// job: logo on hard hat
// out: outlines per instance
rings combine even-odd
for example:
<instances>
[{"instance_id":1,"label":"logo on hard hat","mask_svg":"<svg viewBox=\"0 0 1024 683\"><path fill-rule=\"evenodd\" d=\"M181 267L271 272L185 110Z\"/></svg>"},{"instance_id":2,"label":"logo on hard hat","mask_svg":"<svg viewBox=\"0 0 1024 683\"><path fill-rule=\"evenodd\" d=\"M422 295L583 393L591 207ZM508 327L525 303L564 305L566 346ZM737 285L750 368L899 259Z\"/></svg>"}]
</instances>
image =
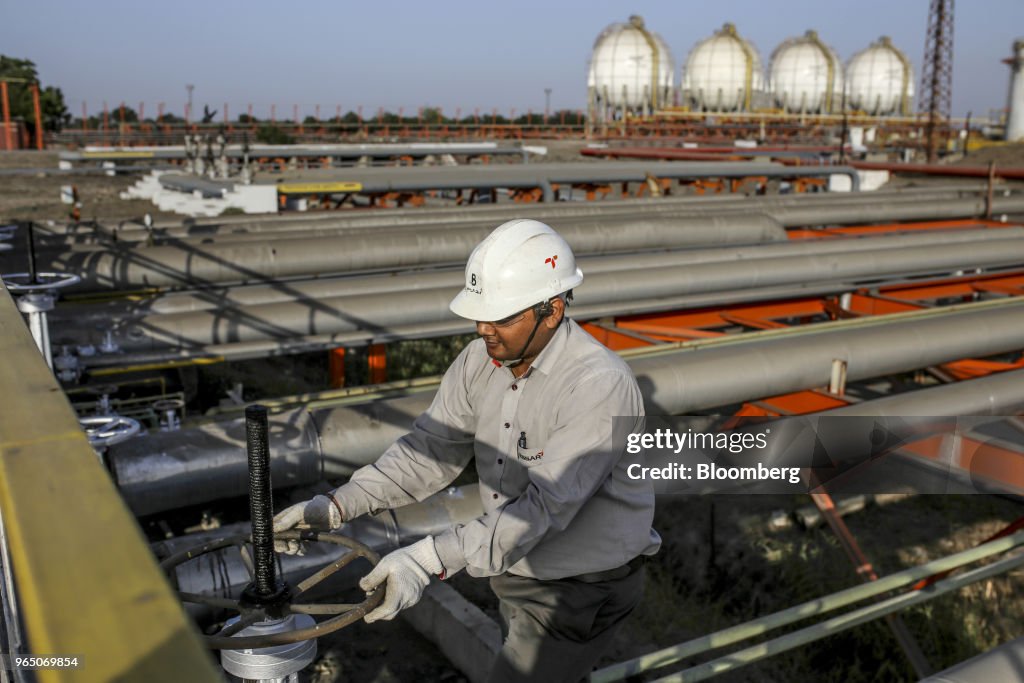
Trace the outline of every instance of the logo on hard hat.
<instances>
[{"instance_id":1,"label":"logo on hard hat","mask_svg":"<svg viewBox=\"0 0 1024 683\"><path fill-rule=\"evenodd\" d=\"M478 294L482 294L482 286L477 289L477 275L471 272L469 280L465 289L472 293Z\"/></svg>"},{"instance_id":2,"label":"logo on hard hat","mask_svg":"<svg viewBox=\"0 0 1024 683\"><path fill-rule=\"evenodd\" d=\"M555 269L558 256L554 255L544 260L545 265L546 264L550 263L553 270L554 269Z\"/></svg>"}]
</instances>

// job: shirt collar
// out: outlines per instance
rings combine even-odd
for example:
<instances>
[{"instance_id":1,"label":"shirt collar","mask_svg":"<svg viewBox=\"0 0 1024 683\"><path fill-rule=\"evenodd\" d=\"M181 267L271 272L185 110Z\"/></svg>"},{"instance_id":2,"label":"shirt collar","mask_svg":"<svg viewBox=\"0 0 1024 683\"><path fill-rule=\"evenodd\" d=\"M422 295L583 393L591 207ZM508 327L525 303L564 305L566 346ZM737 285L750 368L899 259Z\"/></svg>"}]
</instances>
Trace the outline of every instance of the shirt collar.
<instances>
[{"instance_id":1,"label":"shirt collar","mask_svg":"<svg viewBox=\"0 0 1024 683\"><path fill-rule=\"evenodd\" d=\"M550 374L551 369L556 366L563 354L568 343L569 336L572 332L572 328L576 326L572 320L565 318L555 333L533 362L527 374L531 373L535 370L546 374Z\"/></svg>"}]
</instances>

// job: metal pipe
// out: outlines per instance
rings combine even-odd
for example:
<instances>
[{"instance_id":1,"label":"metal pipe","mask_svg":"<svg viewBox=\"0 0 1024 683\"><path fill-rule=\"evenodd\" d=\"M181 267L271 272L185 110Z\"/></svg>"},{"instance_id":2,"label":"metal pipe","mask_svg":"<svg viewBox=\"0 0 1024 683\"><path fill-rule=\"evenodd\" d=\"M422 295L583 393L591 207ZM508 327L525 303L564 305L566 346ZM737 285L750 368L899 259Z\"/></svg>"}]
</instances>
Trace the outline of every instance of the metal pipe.
<instances>
[{"instance_id":1,"label":"metal pipe","mask_svg":"<svg viewBox=\"0 0 1024 683\"><path fill-rule=\"evenodd\" d=\"M209 345L181 349L111 355L99 354L79 360L95 377L105 373L122 372L135 368L139 370L160 369L163 364L179 364L183 361L202 362L218 362L226 360L246 360L278 355L322 351L341 346L358 346L371 343L388 343L402 340L440 337L474 332L474 323L454 318L444 322L412 325L399 325L383 330L364 330L326 335L303 335L280 339ZM837 295L855 289L853 284L840 282L827 282L785 287L766 287L744 290L733 290L708 294L630 301L629 306L630 313L642 313L804 297ZM623 307L618 304L573 306L573 318L584 320L619 314ZM906 284L904 280L888 280L873 283L877 285Z\"/></svg>"},{"instance_id":2,"label":"metal pipe","mask_svg":"<svg viewBox=\"0 0 1024 683\"><path fill-rule=\"evenodd\" d=\"M216 309L224 311L234 308L289 301L310 303L332 297L414 291L439 287L452 287L454 292L462 283L462 268L425 272L343 277L219 288L210 290L167 292L139 301L118 301L99 304L62 304L52 318L55 325L102 325L106 327L150 315ZM888 234L875 237L856 237L821 240L800 240L759 245L636 254L630 257L581 257L578 261L586 276L615 270L642 269L671 265L735 261L788 255L867 251L875 249L894 249L943 244L978 243L992 240L1024 238L1024 228L1013 228L926 231L904 234Z\"/></svg>"},{"instance_id":3,"label":"metal pipe","mask_svg":"<svg viewBox=\"0 0 1024 683\"><path fill-rule=\"evenodd\" d=\"M704 220L742 221L753 215L769 216L783 226L834 225L903 220L931 220L980 217L988 214L988 206L984 198L938 199L925 197L911 201L895 201L808 203L778 205L742 204L684 207L664 207L654 211L592 210L591 215L528 213L533 217L550 222L563 233L570 225L596 221L615 221L624 225L644 217L661 220L679 219L695 223ZM449 232L452 228L490 230L502 218L465 220L465 216L435 221L382 226L314 221L301 229L241 232L217 232L211 237L196 229L191 237L161 239L155 248L130 249L139 242L118 242L113 246L128 258L134 253L141 262L150 255L162 260L175 250L188 254L204 254L216 249L242 248L253 243L281 245L283 241L304 243L314 239L361 239L365 237L382 240L388 235L393 242L407 242ZM52 262L90 264L113 247L99 242L89 242L56 249L52 242L42 252ZM990 210L996 215L1024 213L1024 197L995 197ZM751 214L761 209L764 214Z\"/></svg>"},{"instance_id":4,"label":"metal pipe","mask_svg":"<svg viewBox=\"0 0 1024 683\"><path fill-rule=\"evenodd\" d=\"M981 357L1021 350L1020 330L1024 328L1024 302L1010 299L873 318L823 323L808 329L791 328L688 343L627 358L643 393L648 415L678 415L823 385L827 382L834 357L847 360L848 381L857 381L972 357ZM136 514L147 514L242 493L241 420L229 420L195 428L145 435L111 447L107 457L123 497ZM429 406L433 391L359 405L292 410L273 417L271 449L274 480L284 487L343 477L379 456L394 440L407 432L413 420ZM1024 370L885 399L914 401L932 415L984 414L1024 402ZM868 402L856 405L867 410L894 403ZM912 405L899 407L911 415Z\"/></svg>"},{"instance_id":5,"label":"metal pipe","mask_svg":"<svg viewBox=\"0 0 1024 683\"><path fill-rule=\"evenodd\" d=\"M460 487L451 487L420 502L394 510L387 510L375 515L366 515L346 523L342 534L366 545L382 555L425 536L439 533L454 525L468 523L483 513L477 484L471 484ZM237 596L250 580L245 563L235 548L228 548L218 552L205 554L175 568L174 583L179 591L198 595ZM293 586L314 571L332 563L348 552L348 548L322 543L307 543L304 555L278 555L282 577ZM152 548L157 558L164 558L192 547L217 539L247 531L245 523L241 523L211 531L185 535L153 544ZM357 563L346 568L353 572L366 570ZM202 610L192 609L194 615Z\"/></svg>"},{"instance_id":6,"label":"metal pipe","mask_svg":"<svg viewBox=\"0 0 1024 683\"><path fill-rule=\"evenodd\" d=\"M368 227L383 227L455 220L484 220L521 215L523 206L512 204L489 205L484 204L458 207L429 207L382 209L377 211L340 213L320 212L261 215L224 216L213 218L192 218L175 221L156 221L153 228L179 237L194 233L210 235L218 231L257 230L279 229L315 223L324 223ZM985 190L985 184L971 182L933 187L921 187L898 189L880 189L866 195L821 193L754 196L728 194L704 196L668 196L655 200L648 198L627 198L601 203L575 202L532 206L530 213L548 217L555 215L564 217L620 210L636 213L659 210L663 207L692 208L740 205L756 212L769 205L863 201L867 202L908 200L955 194L977 194ZM121 233L143 232L143 226L132 223L122 226Z\"/></svg>"},{"instance_id":7,"label":"metal pipe","mask_svg":"<svg viewBox=\"0 0 1024 683\"><path fill-rule=\"evenodd\" d=\"M986 166L965 166L941 164L917 164L890 162L870 162L854 161L848 163L855 168L865 170L884 170L899 174L906 174L988 178L991 170ZM993 172L994 177L1015 180L1024 180L1024 168L996 166Z\"/></svg>"},{"instance_id":8,"label":"metal pipe","mask_svg":"<svg viewBox=\"0 0 1024 683\"><path fill-rule=\"evenodd\" d=\"M972 217L983 205L979 200L962 200L952 204L947 197L939 201L896 201L889 203L878 200L872 202L835 200L827 204L790 204L764 207L733 204L716 207L682 207L640 212L609 209L593 214L604 220L636 218L637 214L664 217L685 216L690 219L703 218L707 220L738 219L753 215L766 215L776 220L784 227L800 227L823 224L835 225L887 221ZM493 228L498 220L464 222L454 215L451 220L443 223L431 223L396 226L359 227L325 222L301 229L232 233L209 236L158 238L153 240L153 245L195 246L263 241L274 239L305 239L318 237L393 232L447 231L456 225L466 227ZM562 232L570 224L582 221L587 217L554 215L546 217L530 212L531 217L549 221ZM93 251L104 247L100 244L91 243L83 245L75 244L70 247L71 251Z\"/></svg>"},{"instance_id":9,"label":"metal pipe","mask_svg":"<svg viewBox=\"0 0 1024 683\"><path fill-rule=\"evenodd\" d=\"M681 268L678 264L640 269L599 272L587 277L587 286L575 295L580 306L620 304L620 311L628 310L631 301L767 286L779 286L839 279L855 282L895 275L945 273L954 270L1019 265L1024 259L1024 242L1018 239L841 253L808 254L726 262L695 262ZM316 301L290 301L242 307L228 311L219 309L144 317L115 338L122 348L132 351L149 350L170 346L188 347L269 339L286 339L298 335L325 335L362 330L386 332L391 326L440 322L453 318L448 308L453 293L450 285L430 289L326 298Z\"/></svg>"},{"instance_id":10,"label":"metal pipe","mask_svg":"<svg viewBox=\"0 0 1024 683\"><path fill-rule=\"evenodd\" d=\"M156 432L143 437L154 449L148 459L125 458L110 468L116 484L123 490L131 490L132 508L138 516L232 496L244 495L248 491L244 419L207 426L197 431L158 432L162 434L189 434L178 442L159 439ZM272 482L279 487L289 487L317 482L323 475L323 465L316 427L306 411L293 411L289 413L270 416L268 420Z\"/></svg>"},{"instance_id":11,"label":"metal pipe","mask_svg":"<svg viewBox=\"0 0 1024 683\"><path fill-rule=\"evenodd\" d=\"M78 243L78 250L91 239L107 240L106 236L115 232L120 243L155 240L156 244L175 239L186 244L245 240L251 236L274 233L290 237L335 235L344 232L408 229L429 230L432 226L447 229L454 225L492 227L503 220L523 215L524 209L519 205L503 205L448 208L339 213L331 212L218 218L215 222L201 222L190 219L181 224L158 224L151 230L135 223L125 223L99 234L84 232L78 227L71 231L42 226L38 229L50 248L60 244ZM917 203L960 198L959 193L976 197L986 188L971 186L970 190L945 189L939 198L928 188L909 191L878 191L868 194L824 194L747 197L724 196L648 199L593 203L560 203L535 205L528 210L531 217L560 224L577 218L669 214L692 216L719 213L773 213L778 209L816 207L836 212L842 207L869 206L893 203ZM840 212L831 222L848 222Z\"/></svg>"},{"instance_id":12,"label":"metal pipe","mask_svg":"<svg viewBox=\"0 0 1024 683\"><path fill-rule=\"evenodd\" d=\"M79 290L163 286L197 286L231 282L258 282L302 275L322 275L400 267L462 263L477 244L491 232L491 228L468 227L430 234L405 233L385 233L293 240L286 239L237 245L167 246L135 249L116 247L108 251L87 253L63 252L39 257L45 264L59 263L63 271L83 274ZM784 231L772 218L757 215L744 217L703 219L657 217L629 219L613 222L595 220L583 221L563 227L559 232L579 254L597 254L646 249L733 243L751 243L786 240Z\"/></svg>"},{"instance_id":13,"label":"metal pipe","mask_svg":"<svg viewBox=\"0 0 1024 683\"><path fill-rule=\"evenodd\" d=\"M840 166L818 167L789 167L774 163L713 161L674 162L670 161L612 161L604 163L567 162L521 165L496 165L472 167L422 167L307 170L289 176L288 181L305 183L344 182L359 183L362 193L398 192L437 189L477 189L501 187L514 188L540 187L543 180L557 185L602 184L629 182L646 182L649 177L669 179L774 177L806 177L836 175L850 176L855 192L859 186L855 169Z\"/></svg>"},{"instance_id":14,"label":"metal pipe","mask_svg":"<svg viewBox=\"0 0 1024 683\"><path fill-rule=\"evenodd\" d=\"M979 166L956 166L936 164L909 164L903 163L851 161L846 164L860 170L884 170L896 173L902 173L964 177L988 177L988 168ZM609 148L607 149L583 149L580 153L586 156L659 159L707 159L714 156L700 149L654 148ZM997 169L997 176L1009 179L1024 179L1024 169L1020 168ZM759 153L758 147L735 151L742 156L771 156L763 152ZM836 167L827 165L815 167L827 169Z\"/></svg>"},{"instance_id":15,"label":"metal pipe","mask_svg":"<svg viewBox=\"0 0 1024 683\"><path fill-rule=\"evenodd\" d=\"M500 147L495 142L476 143L359 144L287 145L248 145L233 144L225 146L223 154L230 158L241 159L247 154L250 158L332 158L383 158L436 156L447 154L458 156L523 156L523 147ZM58 160L68 162L87 162L120 161L131 159L155 159L182 160L187 158L185 147L180 145L161 146L115 147L111 148L87 146L79 151L61 151Z\"/></svg>"}]
</instances>

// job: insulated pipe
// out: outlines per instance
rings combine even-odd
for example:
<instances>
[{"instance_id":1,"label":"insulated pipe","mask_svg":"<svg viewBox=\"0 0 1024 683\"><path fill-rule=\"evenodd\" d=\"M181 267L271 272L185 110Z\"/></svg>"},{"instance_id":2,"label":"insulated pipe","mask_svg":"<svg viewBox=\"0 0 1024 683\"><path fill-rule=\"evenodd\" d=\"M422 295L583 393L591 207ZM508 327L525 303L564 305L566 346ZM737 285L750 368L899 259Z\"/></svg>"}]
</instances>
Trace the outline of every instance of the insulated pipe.
<instances>
[{"instance_id":1,"label":"insulated pipe","mask_svg":"<svg viewBox=\"0 0 1024 683\"><path fill-rule=\"evenodd\" d=\"M248 490L248 471L245 453L246 433L244 419L230 423L221 423L201 429L179 443L168 442L157 458L144 460L128 458L110 467L116 483L130 487L138 515L167 510L226 497L245 495ZM323 475L323 466L315 424L304 410L269 416L269 441L271 457L271 481L279 488L308 484L319 480Z\"/></svg>"},{"instance_id":2,"label":"insulated pipe","mask_svg":"<svg viewBox=\"0 0 1024 683\"><path fill-rule=\"evenodd\" d=\"M276 279L283 277L462 262L491 228L468 227L422 234L411 231L386 232L326 238L187 247L166 246L134 249L118 247L114 250L89 253L64 252L39 254L43 267L81 273L84 283L79 288L123 288L153 286L199 286L219 283ZM782 241L777 222L767 216L719 216L715 217L630 219L618 222L602 220L576 222L559 227L560 232L579 254L703 244ZM815 225L842 222L952 218L984 215L988 208L984 199L962 199L910 204L861 206L839 215L831 211L817 209L776 212L784 225ZM1024 197L1000 197L992 200L991 211L996 214L1024 212Z\"/></svg>"},{"instance_id":3,"label":"insulated pipe","mask_svg":"<svg viewBox=\"0 0 1024 683\"><path fill-rule=\"evenodd\" d=\"M1015 352L1024 347L1020 332L1024 327L1024 302L1010 299L873 318L821 323L809 329L793 328L697 342L628 358L645 400L648 415L680 415L827 384L834 358L846 360L848 381L858 381L968 358ZM244 493L244 423L237 419L171 432L154 433L112 446L106 454L115 480L127 504L138 514L147 514ZM271 448L274 481L284 487L343 477L373 460L396 439L407 432L413 420L429 406L434 392L343 407L328 407L309 412L304 407L272 417ZM942 403L926 403L932 415L993 414L1024 401L1024 370L942 387L942 394L915 393L920 398L939 395ZM290 431L275 439L275 424Z\"/></svg>"},{"instance_id":4,"label":"insulated pipe","mask_svg":"<svg viewBox=\"0 0 1024 683\"><path fill-rule=\"evenodd\" d=\"M456 291L462 284L464 270L460 268L425 272L331 278L222 288L211 290L168 292L140 301L123 302L118 301L101 304L62 304L51 318L55 325L117 324L146 315L166 314L215 309L221 310L288 301L314 303L325 298L449 287ZM713 248L637 254L631 257L582 257L577 261L586 276L608 271L776 257L786 255L866 251L947 244L977 243L986 241L1024 238L1024 228L1014 228L920 231L915 233L814 240L800 240L745 247Z\"/></svg>"},{"instance_id":5,"label":"insulated pipe","mask_svg":"<svg viewBox=\"0 0 1024 683\"><path fill-rule=\"evenodd\" d=\"M850 161L847 165L863 170L883 170L899 173L964 177L989 177L989 168L980 166L957 166L938 164L920 164ZM607 149L582 149L581 154L589 156L661 159L684 159L707 158L711 156L699 149L655 148L611 148ZM1024 179L1024 168L997 168L995 172L996 177L1011 179ZM765 156L758 153L758 147L736 151L744 156ZM824 165L816 168L829 168L832 166Z\"/></svg>"},{"instance_id":6,"label":"insulated pipe","mask_svg":"<svg viewBox=\"0 0 1024 683\"><path fill-rule=\"evenodd\" d=\"M623 311L629 311L629 302L636 300L841 279L861 281L896 275L943 273L953 270L1020 265L1024 260L1024 241L1017 239L819 254L801 254L749 260L694 262L682 267L677 263L657 267L599 272L589 275L574 300L581 306L618 303ZM326 298L318 301L291 301L250 306L228 311L219 309L143 317L115 339L127 351L150 350L170 345L185 347L307 335L335 334L358 330L385 331L396 325L437 323L453 317L448 308L453 294L451 285L429 289ZM635 256L623 256L617 261L630 268Z\"/></svg>"},{"instance_id":7,"label":"insulated pipe","mask_svg":"<svg viewBox=\"0 0 1024 683\"><path fill-rule=\"evenodd\" d=\"M256 243L188 247L166 246L134 249L117 247L108 251L85 253L65 252L38 256L43 269L58 262L64 271L83 275L80 290L162 286L203 286L217 283L272 280L299 275L322 275L378 269L465 262L472 249L490 233L492 228L469 227L428 234L408 232L358 235L297 240L285 239ZM756 215L724 218L639 218L616 221L589 220L567 225L559 231L576 253L598 254L632 250L733 243L752 243L787 240L783 229L770 217Z\"/></svg>"},{"instance_id":8,"label":"insulated pipe","mask_svg":"<svg viewBox=\"0 0 1024 683\"><path fill-rule=\"evenodd\" d=\"M437 156L445 154L479 156L522 155L524 151L522 147L499 147L496 142L475 143L360 144L286 145L249 145L231 144L224 147L223 154L230 158L267 158L359 158L364 157L379 158ZM187 158L185 146L176 145L162 146L145 146L116 148L89 146L80 150L59 152L59 160L70 162L92 161L96 162L132 159L156 159L183 160Z\"/></svg>"},{"instance_id":9,"label":"insulated pipe","mask_svg":"<svg viewBox=\"0 0 1024 683\"><path fill-rule=\"evenodd\" d=\"M309 170L289 175L288 182L294 184L313 184L350 183L356 186L355 192L363 194L422 191L508 188L512 189L543 188L545 202L554 201L553 186L645 182L651 177L669 179L730 178L764 177L775 178L810 177L845 175L851 178L853 191L859 191L859 178L855 169L841 166L795 167L766 162L693 161L687 162L659 161L613 161L599 164L581 162L467 167L368 168ZM194 185L192 176L165 173L158 178L161 185L172 187L184 184L186 188ZM228 187L227 182L214 187Z\"/></svg>"},{"instance_id":10,"label":"insulated pipe","mask_svg":"<svg viewBox=\"0 0 1024 683\"><path fill-rule=\"evenodd\" d=\"M154 229L178 236L193 234L212 234L217 231L256 230L271 230L316 223L324 223L368 227L382 227L429 222L449 222L453 220L478 220L520 216L524 209L521 205L510 204L490 205L479 204L470 206L403 209L382 209L370 212L359 211L344 213L321 212L227 216L154 222ZM529 207L530 213L545 216L589 215L614 210L629 210L636 213L656 210L662 206L694 207L732 205L755 206L794 203L803 203L862 200L867 201L934 198L937 194L964 193L977 194L986 191L986 185L979 183L961 183L938 188L929 186L891 190L884 188L864 195L821 193L761 196L738 196L729 194L705 196L666 196L656 200L631 198L595 204L584 202L565 202L549 206L537 205ZM126 223L119 227L119 234L140 233L143 238L147 231L142 224Z\"/></svg>"},{"instance_id":11,"label":"insulated pipe","mask_svg":"<svg viewBox=\"0 0 1024 683\"><path fill-rule=\"evenodd\" d=\"M718 208L691 208L645 212L648 217L667 220L676 217L728 220L741 220L752 215L765 215L776 219L784 228L821 224L843 224L928 218L963 217L979 209L984 213L984 200L960 200L960 203L950 204L948 198L938 205L933 201L865 202L836 199L827 204L808 205L790 204L766 209L763 214L739 204ZM449 230L454 226L490 229L499 224L497 220L464 222L454 219L449 223L440 223L394 227L350 227L327 224L299 230L226 234L213 237L194 237L154 240L153 245L191 246L201 248L211 244L223 245L280 239L306 239L329 236L353 236L359 234L376 234L406 232L441 232ZM548 218L534 215L531 211L530 216L538 220L547 220L561 232L574 224L595 219L575 216ZM610 222L617 219L624 221L637 218L636 212L613 210L595 213L595 217ZM109 248L101 244L71 245L71 251L93 251Z\"/></svg>"},{"instance_id":12,"label":"insulated pipe","mask_svg":"<svg viewBox=\"0 0 1024 683\"><path fill-rule=\"evenodd\" d=\"M792 206L806 207L815 206L832 208L868 204L914 202L977 196L986 191L984 185L962 185L943 186L940 194L930 187L894 191L878 190L867 195L820 193L804 195L745 196L665 197L658 199L627 199L605 202L564 202L547 205L540 204L524 209L521 205L509 204L494 206L481 205L445 208L390 209L373 211L323 212L222 217L202 222L190 218L175 224L158 224L151 229L138 222L128 222L102 227L87 225L37 226L39 241L50 249L66 244L81 250L96 242L105 243L112 239L124 244L144 242L156 244L176 240L204 242L243 239L251 235L330 235L358 231L409 229L428 230L434 227L448 228L454 225L492 226L527 213L534 218L559 223L577 218L645 215L649 213L692 215L723 212L770 213L777 208Z\"/></svg>"},{"instance_id":13,"label":"insulated pipe","mask_svg":"<svg viewBox=\"0 0 1024 683\"><path fill-rule=\"evenodd\" d=\"M302 335L287 338L200 346L186 349L93 356L79 359L84 368L95 368L174 363L205 358L216 360L247 360L277 355L322 351L343 346L352 346L473 333L475 324L467 320L453 318L439 323L394 326L385 331L358 330L354 332L325 335ZM850 283L827 282L784 287L764 287L679 297L668 297L631 301L629 305L630 313L644 313L786 299L813 296L828 296L847 293L856 287ZM574 306L572 316L582 321L621 313L621 304L602 305ZM904 280L873 282L877 285L906 284Z\"/></svg>"},{"instance_id":14,"label":"insulated pipe","mask_svg":"<svg viewBox=\"0 0 1024 683\"><path fill-rule=\"evenodd\" d=\"M911 201L871 202L838 200L828 203L803 203L767 208L763 214L741 211L738 206L715 211L695 209L656 211L637 216L635 212L614 210L598 211L591 218L574 216L560 219L530 213L531 217L547 221L563 234L578 226L599 223L627 225L636 220L668 221L679 220L690 225L715 221L721 224L749 221L758 216L776 221L783 227L801 227L821 225L863 224L881 222L972 218L986 215L989 210L983 198L933 199ZM89 264L105 257L114 249L125 260L135 257L142 261L155 252L163 261L171 254L206 254L216 250L243 249L256 243L274 247L283 241L304 245L310 239L389 239L400 242L449 234L453 229L491 231L501 220L463 222L453 217L449 224L435 223L404 225L387 228L322 226L300 231L230 234L214 237L193 237L163 242L157 247L143 247L137 242L119 242L114 245L95 243L75 244L56 250L49 246L42 250L43 258L52 262ZM1024 213L1024 196L993 197L992 214Z\"/></svg>"},{"instance_id":15,"label":"insulated pipe","mask_svg":"<svg viewBox=\"0 0 1024 683\"><path fill-rule=\"evenodd\" d=\"M436 535L455 525L468 523L483 514L477 484L472 484L460 487L450 487L418 503L372 515L366 515L345 523L342 534L368 546L382 556L395 549L428 535ZM237 596L250 579L240 554L233 547L200 556L175 568L174 584L178 591L199 595ZM330 564L349 552L349 548L323 543L307 543L303 555L277 555L283 577L290 585L295 585L314 571ZM177 537L152 544L153 553L160 559L223 537L247 532L245 524L237 524L211 531ZM368 565L360 563L350 565L353 579L368 571ZM188 610L196 614L202 610Z\"/></svg>"}]
</instances>

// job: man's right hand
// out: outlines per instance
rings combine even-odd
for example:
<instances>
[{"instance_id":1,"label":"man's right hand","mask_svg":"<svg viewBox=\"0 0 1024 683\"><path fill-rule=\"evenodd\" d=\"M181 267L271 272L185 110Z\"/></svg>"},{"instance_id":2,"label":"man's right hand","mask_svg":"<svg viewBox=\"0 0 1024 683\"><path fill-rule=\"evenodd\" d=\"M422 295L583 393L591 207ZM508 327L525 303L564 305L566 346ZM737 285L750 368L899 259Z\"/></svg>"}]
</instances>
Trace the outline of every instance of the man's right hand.
<instances>
[{"instance_id":1,"label":"man's right hand","mask_svg":"<svg viewBox=\"0 0 1024 683\"><path fill-rule=\"evenodd\" d=\"M273 528L275 533L292 529L309 529L325 531L334 530L340 528L343 522L339 506L327 495L318 495L310 500L290 506L275 516ZM301 542L296 540L288 541L275 541L275 551L292 555L305 553Z\"/></svg>"}]
</instances>

